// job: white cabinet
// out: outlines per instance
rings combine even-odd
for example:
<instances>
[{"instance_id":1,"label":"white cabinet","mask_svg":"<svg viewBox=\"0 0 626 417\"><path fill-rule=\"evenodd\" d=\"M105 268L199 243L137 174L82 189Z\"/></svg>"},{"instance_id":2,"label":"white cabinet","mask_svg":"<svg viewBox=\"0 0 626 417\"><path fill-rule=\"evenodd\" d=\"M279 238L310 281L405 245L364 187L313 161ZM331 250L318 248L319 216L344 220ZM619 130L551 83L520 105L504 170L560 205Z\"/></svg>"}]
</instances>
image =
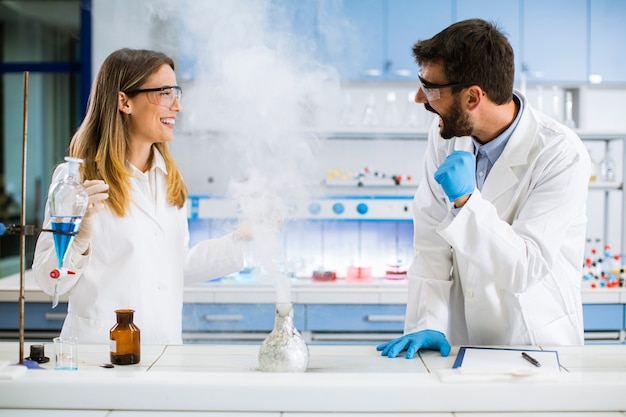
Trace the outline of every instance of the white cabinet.
<instances>
[{"instance_id":1,"label":"white cabinet","mask_svg":"<svg viewBox=\"0 0 626 417\"><path fill-rule=\"evenodd\" d=\"M590 81L601 81L605 83L622 83L626 82L626 46L626 10L626 2L622 0L589 0L590 4L589 13L589 39L590 43L589 64Z\"/></svg>"},{"instance_id":2,"label":"white cabinet","mask_svg":"<svg viewBox=\"0 0 626 417\"><path fill-rule=\"evenodd\" d=\"M417 73L417 67L411 51L413 45L417 40L429 38L452 23L453 9L451 0L444 0L436 2L424 0L344 0L339 8L335 10L340 20L327 9L320 9L319 24L319 41L323 59L336 67L342 79L354 81L365 80L415 80ZM335 29L343 31L341 39L337 39L335 32L326 29L333 24Z\"/></svg>"},{"instance_id":3,"label":"white cabinet","mask_svg":"<svg viewBox=\"0 0 626 417\"><path fill-rule=\"evenodd\" d=\"M552 83L587 83L591 74L600 75L603 82L626 82L624 68L626 61L624 42L626 38L626 27L622 23L626 17L626 2L619 0L514 0L507 1L491 0L445 0L434 2L423 0L344 0L340 7L331 11L326 7L318 17L320 49L325 52L320 55L324 61L337 67L341 78L345 80L392 80L415 79L417 68L410 50L416 41L431 37L455 21L471 18L482 18L496 23L507 35L515 51L516 80L525 70L529 81ZM329 36L328 26L333 26L338 33Z\"/></svg>"},{"instance_id":4,"label":"white cabinet","mask_svg":"<svg viewBox=\"0 0 626 417\"><path fill-rule=\"evenodd\" d=\"M384 17L384 0L344 0L339 7L332 9L320 9L319 24L319 41L322 60L336 68L341 79L346 80L380 79L383 71L384 55L383 41L385 37L383 21Z\"/></svg>"},{"instance_id":5,"label":"white cabinet","mask_svg":"<svg viewBox=\"0 0 626 417\"><path fill-rule=\"evenodd\" d=\"M569 82L582 83L587 81L587 53L588 49L587 30L587 0L523 0L522 31L522 41L520 51L524 66L528 72L528 79L544 82Z\"/></svg>"},{"instance_id":6,"label":"white cabinet","mask_svg":"<svg viewBox=\"0 0 626 417\"><path fill-rule=\"evenodd\" d=\"M386 0L386 14L385 18L386 36L384 44L385 48L385 78L394 80L398 79L413 80L417 78L418 68L412 53L412 47L418 40L430 38L453 22L453 9L451 0L433 2L428 0Z\"/></svg>"}]
</instances>

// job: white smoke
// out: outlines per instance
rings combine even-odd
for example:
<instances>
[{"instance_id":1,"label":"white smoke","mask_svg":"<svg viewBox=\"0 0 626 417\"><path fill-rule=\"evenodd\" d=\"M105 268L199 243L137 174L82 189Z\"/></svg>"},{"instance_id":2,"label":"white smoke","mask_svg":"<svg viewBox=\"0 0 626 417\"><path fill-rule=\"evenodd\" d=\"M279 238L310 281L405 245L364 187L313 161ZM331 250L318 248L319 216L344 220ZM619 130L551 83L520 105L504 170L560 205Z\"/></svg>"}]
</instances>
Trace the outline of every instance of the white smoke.
<instances>
[{"instance_id":1,"label":"white smoke","mask_svg":"<svg viewBox=\"0 0 626 417\"><path fill-rule=\"evenodd\" d=\"M296 36L297 27L293 27L289 8L280 8L280 1L260 0L233 1L215 0L152 1L149 13L163 31L153 30L162 50L175 54L180 64L176 71L181 81L185 82L182 119L182 127L187 134L216 132L225 145L218 154L206 155L207 164L219 157L227 167L230 180L229 195L238 201L241 219L252 222L254 236L252 261L262 267L264 278L273 280L277 290L277 302L290 302L290 281L280 265L284 260L280 239L281 228L285 226L291 206L308 194L310 185L319 181L315 158L316 141L312 133L317 127L323 112L336 112L342 101L338 78L334 69L314 60L315 46L307 36ZM306 3L311 7L319 7L315 1Z\"/></svg>"}]
</instances>

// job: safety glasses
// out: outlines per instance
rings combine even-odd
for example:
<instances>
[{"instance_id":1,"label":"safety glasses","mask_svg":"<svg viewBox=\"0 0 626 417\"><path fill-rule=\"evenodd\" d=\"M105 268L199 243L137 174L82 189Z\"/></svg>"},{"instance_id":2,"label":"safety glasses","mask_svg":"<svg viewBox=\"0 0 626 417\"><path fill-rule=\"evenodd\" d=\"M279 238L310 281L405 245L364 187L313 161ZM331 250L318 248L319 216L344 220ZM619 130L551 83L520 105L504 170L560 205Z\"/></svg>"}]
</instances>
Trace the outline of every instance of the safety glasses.
<instances>
[{"instance_id":1,"label":"safety glasses","mask_svg":"<svg viewBox=\"0 0 626 417\"><path fill-rule=\"evenodd\" d=\"M133 96L140 93L146 93L149 101L153 104L169 107L173 105L176 100L180 100L182 97L182 89L178 86L161 86L163 87L130 90L124 92L128 95Z\"/></svg>"},{"instance_id":2,"label":"safety glasses","mask_svg":"<svg viewBox=\"0 0 626 417\"><path fill-rule=\"evenodd\" d=\"M419 73L418 78L419 88L421 88L429 102L440 99L440 89L446 88L461 87L467 87L473 85L472 83L460 83L438 84L432 83L427 81L422 78L421 73Z\"/></svg>"}]
</instances>

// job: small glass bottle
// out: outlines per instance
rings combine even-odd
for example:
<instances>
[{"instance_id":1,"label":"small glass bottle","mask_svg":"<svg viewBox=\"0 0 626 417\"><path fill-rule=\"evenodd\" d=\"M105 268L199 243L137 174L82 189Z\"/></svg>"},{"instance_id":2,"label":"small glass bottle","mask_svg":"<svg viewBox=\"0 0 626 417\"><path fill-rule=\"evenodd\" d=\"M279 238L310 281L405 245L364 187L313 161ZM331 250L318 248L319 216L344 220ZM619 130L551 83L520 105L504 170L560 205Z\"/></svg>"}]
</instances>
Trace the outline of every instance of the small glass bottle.
<instances>
[{"instance_id":1,"label":"small glass bottle","mask_svg":"<svg viewBox=\"0 0 626 417\"><path fill-rule=\"evenodd\" d=\"M571 91L566 91L565 96L565 119L564 124L568 127L574 129L576 128L576 123L573 117L573 95Z\"/></svg>"},{"instance_id":2,"label":"small glass bottle","mask_svg":"<svg viewBox=\"0 0 626 417\"><path fill-rule=\"evenodd\" d=\"M133 322L134 309L121 309L115 310L117 321L116 325L110 330L110 353L111 363L115 365L128 365L140 363L140 330Z\"/></svg>"},{"instance_id":3,"label":"small glass bottle","mask_svg":"<svg viewBox=\"0 0 626 417\"><path fill-rule=\"evenodd\" d=\"M353 127L356 123L356 117L354 113L354 110L352 102L352 98L350 92L345 92L344 97L343 106L341 110L340 118L339 123L342 126L346 126Z\"/></svg>"},{"instance_id":4,"label":"small glass bottle","mask_svg":"<svg viewBox=\"0 0 626 417\"><path fill-rule=\"evenodd\" d=\"M396 96L395 92L391 91L386 94L386 103L384 111L383 121L384 127L396 127L400 125L399 115L396 103Z\"/></svg>"},{"instance_id":5,"label":"small glass bottle","mask_svg":"<svg viewBox=\"0 0 626 417\"><path fill-rule=\"evenodd\" d=\"M591 150L587 149L587 150L589 154L591 164L590 169L590 182L594 182L598 180L598 174L597 176L598 166L599 164L593 157Z\"/></svg>"},{"instance_id":6,"label":"small glass bottle","mask_svg":"<svg viewBox=\"0 0 626 417\"><path fill-rule=\"evenodd\" d=\"M602 181L610 182L614 182L616 179L615 169L615 165L612 158L610 149L607 145L604 158L600 161L599 165L600 177Z\"/></svg>"},{"instance_id":7,"label":"small glass bottle","mask_svg":"<svg viewBox=\"0 0 626 417\"><path fill-rule=\"evenodd\" d=\"M367 103L364 111L361 123L363 127L374 127L378 126L378 114L376 108L376 100L374 94L369 94L367 99Z\"/></svg>"}]
</instances>

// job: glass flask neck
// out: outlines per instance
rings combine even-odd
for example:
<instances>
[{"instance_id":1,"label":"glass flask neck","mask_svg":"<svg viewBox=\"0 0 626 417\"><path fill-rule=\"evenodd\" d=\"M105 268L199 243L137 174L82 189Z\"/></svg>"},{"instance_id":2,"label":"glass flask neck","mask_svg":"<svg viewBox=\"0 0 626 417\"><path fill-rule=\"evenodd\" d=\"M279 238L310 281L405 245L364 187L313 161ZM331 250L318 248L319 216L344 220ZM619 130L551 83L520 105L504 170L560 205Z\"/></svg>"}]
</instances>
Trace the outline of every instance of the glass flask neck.
<instances>
[{"instance_id":1,"label":"glass flask neck","mask_svg":"<svg viewBox=\"0 0 626 417\"><path fill-rule=\"evenodd\" d=\"M68 171L67 172L67 178L72 178L77 179L78 177L79 167L83 160L79 158L69 157L65 157L65 161L67 162Z\"/></svg>"}]
</instances>

